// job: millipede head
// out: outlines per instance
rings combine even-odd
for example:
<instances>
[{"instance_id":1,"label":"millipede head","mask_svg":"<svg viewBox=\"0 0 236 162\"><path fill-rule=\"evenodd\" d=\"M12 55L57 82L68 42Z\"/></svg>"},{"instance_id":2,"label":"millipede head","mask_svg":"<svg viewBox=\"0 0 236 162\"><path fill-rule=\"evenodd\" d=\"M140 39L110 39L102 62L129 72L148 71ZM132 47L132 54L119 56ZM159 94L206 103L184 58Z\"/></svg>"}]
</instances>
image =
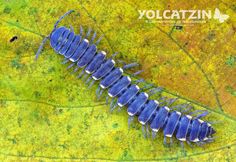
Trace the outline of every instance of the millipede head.
<instances>
[{"instance_id":1,"label":"millipede head","mask_svg":"<svg viewBox=\"0 0 236 162\"><path fill-rule=\"evenodd\" d=\"M54 25L54 27L52 31L49 35L44 38L36 54L35 60L37 60L38 57L42 50L44 45L49 38L50 40L51 46L54 47L55 47L57 42L59 41L60 37L67 29L65 27L61 27L57 28L58 25L64 17L72 13L73 11L74 13L74 10L70 10L67 12L62 16L58 19Z\"/></svg>"}]
</instances>

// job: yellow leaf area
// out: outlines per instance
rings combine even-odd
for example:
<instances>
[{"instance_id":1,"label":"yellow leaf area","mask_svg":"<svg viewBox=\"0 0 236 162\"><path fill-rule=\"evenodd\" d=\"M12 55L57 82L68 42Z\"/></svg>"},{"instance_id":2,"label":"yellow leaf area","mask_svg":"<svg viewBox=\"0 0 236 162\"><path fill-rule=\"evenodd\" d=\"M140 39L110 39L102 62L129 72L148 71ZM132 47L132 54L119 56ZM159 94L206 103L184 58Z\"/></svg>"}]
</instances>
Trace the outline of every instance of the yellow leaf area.
<instances>
[{"instance_id":1,"label":"yellow leaf area","mask_svg":"<svg viewBox=\"0 0 236 162\"><path fill-rule=\"evenodd\" d=\"M0 4L0 28L1 34L0 47L0 161L86 161L214 161L235 161L236 145L236 112L235 105L236 97L235 72L236 62L235 16L236 4L232 1L173 1L169 2L163 1L78 1L72 0L67 1L59 0L55 1L3 0ZM97 101L95 93L98 83L89 90L81 79L77 79L76 75L71 75L66 66L61 64L63 57L55 54L48 41L37 62L34 61L35 54L44 36L50 33L56 20L71 8L77 11L66 18L59 25L72 26L77 34L79 30L79 25L84 25L86 32L89 26L98 32L98 35L105 35L98 49L105 49L109 56L116 51L120 52L116 59L124 60L126 62L138 62L144 71L141 77L149 82L165 88L163 95L172 98L179 97L179 103L191 102L195 109L209 110L210 114L203 119L214 122L213 126L216 131L214 142L200 146L195 145L191 146L184 144L184 151L176 139L172 147L163 146L163 133L159 132L157 139L143 138L140 124L136 118L129 129L127 123L128 117L125 108L118 112L110 113L109 106L105 102L105 97ZM214 19L209 20L205 23L189 25L183 24L177 24L180 28L158 23L147 23L145 19L139 19L138 10L151 9L155 10L174 9L208 9L214 11L217 7L221 12L230 16L223 24ZM16 35L18 39L11 39Z\"/></svg>"}]
</instances>

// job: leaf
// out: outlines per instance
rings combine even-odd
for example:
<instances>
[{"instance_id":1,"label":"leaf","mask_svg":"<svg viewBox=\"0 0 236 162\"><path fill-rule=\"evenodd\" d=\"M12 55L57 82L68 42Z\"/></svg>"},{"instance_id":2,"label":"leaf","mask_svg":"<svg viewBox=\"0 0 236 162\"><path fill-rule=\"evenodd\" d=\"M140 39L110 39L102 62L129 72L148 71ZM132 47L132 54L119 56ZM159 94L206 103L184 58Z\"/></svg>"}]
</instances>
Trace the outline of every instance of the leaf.
<instances>
[{"instance_id":1,"label":"leaf","mask_svg":"<svg viewBox=\"0 0 236 162\"><path fill-rule=\"evenodd\" d=\"M231 161L235 160L236 123L235 98L227 96L226 85L233 87L235 81L232 77L235 72L233 68L228 69L225 60L233 51L223 52L226 50L233 50L234 41L231 27L233 22L219 24L215 22L207 22L212 25L210 29L204 25L184 26L179 31L170 26L161 26L157 24L150 24L138 20L138 14L137 9L148 8L166 9L165 3L144 1L138 3L131 1L116 2L112 1L89 1L83 2L58 0L57 3L36 1L32 2L24 1L0 1L0 8L2 12L0 20L1 37L0 42L0 138L0 159L11 161L29 160L34 161L74 160L105 161L111 160L120 161L124 160L131 161L177 160L182 161ZM37 62L34 61L35 54L41 42L44 35L48 35L51 31L56 19L70 9L75 9L76 13L63 20L62 25L68 26L72 25L78 34L79 25L90 26L100 34L104 34L105 38L99 46L99 49L106 49L110 55L116 51L122 52L116 59L122 59L128 62L136 61L140 63L145 71L142 77L151 82L164 88L163 96L170 98L178 98L180 103L190 102L197 109L210 111L209 116L203 120L215 121L214 127L217 131L215 142L200 147L196 146L192 147L185 145L184 152L176 140L171 148L163 147L163 136L160 132L155 140L143 138L141 127L136 118L129 130L127 124L128 116L124 108L120 113L116 112L111 114L105 100L97 101L95 96L96 86L89 90L83 82L67 71L65 66L61 65L62 57L56 54L47 43ZM192 5L202 8L212 5L211 9L218 6L218 2L197 2ZM192 8L181 3L168 3L175 8ZM223 4L231 20L235 20L233 11L228 11L228 4ZM9 41L16 35L18 40ZM227 46L222 39L227 40Z\"/></svg>"}]
</instances>

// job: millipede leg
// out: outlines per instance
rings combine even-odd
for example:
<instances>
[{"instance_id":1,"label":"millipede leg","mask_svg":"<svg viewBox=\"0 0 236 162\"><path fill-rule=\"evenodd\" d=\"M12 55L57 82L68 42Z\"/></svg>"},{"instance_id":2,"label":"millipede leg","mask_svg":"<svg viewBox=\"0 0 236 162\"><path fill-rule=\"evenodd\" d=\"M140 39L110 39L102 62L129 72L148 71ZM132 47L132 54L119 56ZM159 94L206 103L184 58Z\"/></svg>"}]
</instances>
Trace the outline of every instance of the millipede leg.
<instances>
[{"instance_id":1,"label":"millipede leg","mask_svg":"<svg viewBox=\"0 0 236 162\"><path fill-rule=\"evenodd\" d=\"M192 112L191 111L190 115L195 115L193 114L205 112L205 110L196 110Z\"/></svg>"},{"instance_id":2,"label":"millipede leg","mask_svg":"<svg viewBox=\"0 0 236 162\"><path fill-rule=\"evenodd\" d=\"M112 54L111 58L114 59L117 54L120 54L118 52L114 52L116 53Z\"/></svg>"},{"instance_id":3,"label":"millipede leg","mask_svg":"<svg viewBox=\"0 0 236 162\"><path fill-rule=\"evenodd\" d=\"M164 137L164 146L168 146L167 141L167 137L165 135Z\"/></svg>"},{"instance_id":4,"label":"millipede leg","mask_svg":"<svg viewBox=\"0 0 236 162\"><path fill-rule=\"evenodd\" d=\"M99 97L101 97L101 95L102 95L104 90L102 89L100 92L100 96Z\"/></svg>"},{"instance_id":5,"label":"millipede leg","mask_svg":"<svg viewBox=\"0 0 236 162\"><path fill-rule=\"evenodd\" d=\"M170 106L179 99L177 98L172 98L167 101L167 105Z\"/></svg>"},{"instance_id":6,"label":"millipede leg","mask_svg":"<svg viewBox=\"0 0 236 162\"><path fill-rule=\"evenodd\" d=\"M191 147L193 147L193 146L190 141L187 140L187 144Z\"/></svg>"},{"instance_id":7,"label":"millipede leg","mask_svg":"<svg viewBox=\"0 0 236 162\"><path fill-rule=\"evenodd\" d=\"M65 64L69 62L69 59L65 58L61 63L61 64Z\"/></svg>"},{"instance_id":8,"label":"millipede leg","mask_svg":"<svg viewBox=\"0 0 236 162\"><path fill-rule=\"evenodd\" d=\"M120 112L122 109L122 107L119 107L117 111Z\"/></svg>"},{"instance_id":9,"label":"millipede leg","mask_svg":"<svg viewBox=\"0 0 236 162\"><path fill-rule=\"evenodd\" d=\"M88 84L92 78L91 76L86 80L85 84Z\"/></svg>"},{"instance_id":10,"label":"millipede leg","mask_svg":"<svg viewBox=\"0 0 236 162\"><path fill-rule=\"evenodd\" d=\"M95 31L91 39L91 45L93 43L96 37L96 33L97 34Z\"/></svg>"},{"instance_id":11,"label":"millipede leg","mask_svg":"<svg viewBox=\"0 0 236 162\"><path fill-rule=\"evenodd\" d=\"M177 109L176 110L181 112L189 105L185 104L180 104L178 105L177 105L171 108Z\"/></svg>"},{"instance_id":12,"label":"millipede leg","mask_svg":"<svg viewBox=\"0 0 236 162\"><path fill-rule=\"evenodd\" d=\"M183 104L180 104L170 108L175 109L178 111L182 113L184 113L190 110L191 109L193 108L189 106L189 103L185 104L187 103Z\"/></svg>"},{"instance_id":13,"label":"millipede leg","mask_svg":"<svg viewBox=\"0 0 236 162\"><path fill-rule=\"evenodd\" d=\"M208 138L207 142L210 143L208 142L212 142L216 139L212 137L213 138Z\"/></svg>"},{"instance_id":14,"label":"millipede leg","mask_svg":"<svg viewBox=\"0 0 236 162\"><path fill-rule=\"evenodd\" d=\"M95 82L95 80L92 80L92 81L88 87L90 89L93 85Z\"/></svg>"},{"instance_id":15,"label":"millipede leg","mask_svg":"<svg viewBox=\"0 0 236 162\"><path fill-rule=\"evenodd\" d=\"M95 45L98 45L102 39L103 38L103 34L96 42Z\"/></svg>"},{"instance_id":16,"label":"millipede leg","mask_svg":"<svg viewBox=\"0 0 236 162\"><path fill-rule=\"evenodd\" d=\"M110 107L110 112L113 112L114 110L117 106L117 104L113 102L115 102L115 99L113 98L114 99L111 104Z\"/></svg>"},{"instance_id":17,"label":"millipede leg","mask_svg":"<svg viewBox=\"0 0 236 162\"><path fill-rule=\"evenodd\" d=\"M183 141L180 141L180 145L182 149L184 149L184 145Z\"/></svg>"},{"instance_id":18,"label":"millipede leg","mask_svg":"<svg viewBox=\"0 0 236 162\"><path fill-rule=\"evenodd\" d=\"M140 70L134 73L130 75L133 77L136 76L143 72L145 70Z\"/></svg>"},{"instance_id":19,"label":"millipede leg","mask_svg":"<svg viewBox=\"0 0 236 162\"><path fill-rule=\"evenodd\" d=\"M96 90L96 97L98 98L100 91L100 90L101 89L99 85L98 88Z\"/></svg>"},{"instance_id":20,"label":"millipede leg","mask_svg":"<svg viewBox=\"0 0 236 162\"><path fill-rule=\"evenodd\" d=\"M174 145L173 144L173 139L174 138L170 137L170 146Z\"/></svg>"},{"instance_id":21,"label":"millipede leg","mask_svg":"<svg viewBox=\"0 0 236 162\"><path fill-rule=\"evenodd\" d=\"M92 30L89 26L89 28L88 31L85 37L86 40L88 37L89 37Z\"/></svg>"},{"instance_id":22,"label":"millipede leg","mask_svg":"<svg viewBox=\"0 0 236 162\"><path fill-rule=\"evenodd\" d=\"M71 24L70 26L70 31L74 33L74 30Z\"/></svg>"},{"instance_id":23,"label":"millipede leg","mask_svg":"<svg viewBox=\"0 0 236 162\"><path fill-rule=\"evenodd\" d=\"M207 122L210 124L220 124L224 122L221 120L217 120L219 121L213 121Z\"/></svg>"},{"instance_id":24,"label":"millipede leg","mask_svg":"<svg viewBox=\"0 0 236 162\"><path fill-rule=\"evenodd\" d=\"M146 137L146 132L145 125L142 125L142 132L145 139Z\"/></svg>"},{"instance_id":25,"label":"millipede leg","mask_svg":"<svg viewBox=\"0 0 236 162\"><path fill-rule=\"evenodd\" d=\"M112 98L110 105L110 112L114 111L113 110L114 102L115 102L115 98Z\"/></svg>"},{"instance_id":26,"label":"millipede leg","mask_svg":"<svg viewBox=\"0 0 236 162\"><path fill-rule=\"evenodd\" d=\"M150 133L149 128L147 123L146 128L146 134L148 138L150 135Z\"/></svg>"},{"instance_id":27,"label":"millipede leg","mask_svg":"<svg viewBox=\"0 0 236 162\"><path fill-rule=\"evenodd\" d=\"M152 132L152 139L155 139L157 135L157 132L153 131Z\"/></svg>"},{"instance_id":28,"label":"millipede leg","mask_svg":"<svg viewBox=\"0 0 236 162\"><path fill-rule=\"evenodd\" d=\"M86 72L84 76L83 75L82 81L85 81L87 78L88 74Z\"/></svg>"},{"instance_id":29,"label":"millipede leg","mask_svg":"<svg viewBox=\"0 0 236 162\"><path fill-rule=\"evenodd\" d=\"M192 108L193 110L193 105L192 107L189 103L188 105L183 111L182 109L182 113L185 113L191 110Z\"/></svg>"},{"instance_id":30,"label":"millipede leg","mask_svg":"<svg viewBox=\"0 0 236 162\"><path fill-rule=\"evenodd\" d=\"M115 98L112 98L110 105L110 109L113 105L115 100Z\"/></svg>"},{"instance_id":31,"label":"millipede leg","mask_svg":"<svg viewBox=\"0 0 236 162\"><path fill-rule=\"evenodd\" d=\"M196 116L197 119L201 118L209 114L209 112L205 110L197 110L195 111L190 113L189 115L192 115L200 112L204 112L203 113Z\"/></svg>"},{"instance_id":32,"label":"millipede leg","mask_svg":"<svg viewBox=\"0 0 236 162\"><path fill-rule=\"evenodd\" d=\"M84 73L86 71L82 70L78 76L77 77L77 78L81 78L81 77Z\"/></svg>"},{"instance_id":33,"label":"millipede leg","mask_svg":"<svg viewBox=\"0 0 236 162\"><path fill-rule=\"evenodd\" d=\"M79 67L77 65L76 68L70 73L72 74L78 71L79 69Z\"/></svg>"},{"instance_id":34,"label":"millipede leg","mask_svg":"<svg viewBox=\"0 0 236 162\"><path fill-rule=\"evenodd\" d=\"M158 100L160 104L160 105L166 103L167 97L160 97Z\"/></svg>"},{"instance_id":35,"label":"millipede leg","mask_svg":"<svg viewBox=\"0 0 236 162\"><path fill-rule=\"evenodd\" d=\"M153 87L153 85L151 84L147 84L149 85L146 85L140 89L140 91L144 91Z\"/></svg>"},{"instance_id":36,"label":"millipede leg","mask_svg":"<svg viewBox=\"0 0 236 162\"><path fill-rule=\"evenodd\" d=\"M73 12L75 11L73 10L71 10L69 11L59 18L54 25L54 29L58 28L57 27L57 26L64 17L72 13Z\"/></svg>"},{"instance_id":37,"label":"millipede leg","mask_svg":"<svg viewBox=\"0 0 236 162\"><path fill-rule=\"evenodd\" d=\"M144 81L143 77L142 79L136 80L135 79L134 83L137 84L144 82Z\"/></svg>"},{"instance_id":38,"label":"millipede leg","mask_svg":"<svg viewBox=\"0 0 236 162\"><path fill-rule=\"evenodd\" d=\"M196 144L200 147L202 147L204 143L202 142L197 142Z\"/></svg>"},{"instance_id":39,"label":"millipede leg","mask_svg":"<svg viewBox=\"0 0 236 162\"><path fill-rule=\"evenodd\" d=\"M100 96L101 97L104 90L102 89L101 89L98 96L97 97L98 100L100 100ZM99 85L99 87L100 87L100 86Z\"/></svg>"},{"instance_id":40,"label":"millipede leg","mask_svg":"<svg viewBox=\"0 0 236 162\"><path fill-rule=\"evenodd\" d=\"M83 28L80 24L80 36L84 35L83 34Z\"/></svg>"},{"instance_id":41,"label":"millipede leg","mask_svg":"<svg viewBox=\"0 0 236 162\"><path fill-rule=\"evenodd\" d=\"M106 105L108 105L109 101L109 96L107 94L106 99Z\"/></svg>"},{"instance_id":42,"label":"millipede leg","mask_svg":"<svg viewBox=\"0 0 236 162\"><path fill-rule=\"evenodd\" d=\"M117 62L122 64L124 67L126 65L125 61L121 60L118 59Z\"/></svg>"},{"instance_id":43,"label":"millipede leg","mask_svg":"<svg viewBox=\"0 0 236 162\"><path fill-rule=\"evenodd\" d=\"M65 69L69 70L68 69L72 68L75 64L76 63L72 63Z\"/></svg>"},{"instance_id":44,"label":"millipede leg","mask_svg":"<svg viewBox=\"0 0 236 162\"><path fill-rule=\"evenodd\" d=\"M117 106L117 104L114 104L112 108L111 107L110 112L113 112Z\"/></svg>"},{"instance_id":45,"label":"millipede leg","mask_svg":"<svg viewBox=\"0 0 236 162\"><path fill-rule=\"evenodd\" d=\"M128 119L128 128L130 128L130 126L134 119L134 116L129 116Z\"/></svg>"},{"instance_id":46,"label":"millipede leg","mask_svg":"<svg viewBox=\"0 0 236 162\"><path fill-rule=\"evenodd\" d=\"M42 50L44 45L49 38L49 36L48 36L44 38L37 52L35 58L35 62L37 60Z\"/></svg>"},{"instance_id":47,"label":"millipede leg","mask_svg":"<svg viewBox=\"0 0 236 162\"><path fill-rule=\"evenodd\" d=\"M186 152L184 148L184 142L182 141L180 141L181 151L184 156L186 156Z\"/></svg>"},{"instance_id":48,"label":"millipede leg","mask_svg":"<svg viewBox=\"0 0 236 162\"><path fill-rule=\"evenodd\" d=\"M149 93L148 91L149 96L151 96L158 93L162 92L163 88L161 87L156 87L158 88L153 88L149 90Z\"/></svg>"},{"instance_id":49,"label":"millipede leg","mask_svg":"<svg viewBox=\"0 0 236 162\"><path fill-rule=\"evenodd\" d=\"M198 119L206 116L210 113L207 111L206 111L201 114L197 115L196 119L197 118Z\"/></svg>"},{"instance_id":50,"label":"millipede leg","mask_svg":"<svg viewBox=\"0 0 236 162\"><path fill-rule=\"evenodd\" d=\"M139 64L135 62L133 63L131 63L127 65L124 65L123 67L124 71L126 69L132 68L138 66L139 66Z\"/></svg>"}]
</instances>

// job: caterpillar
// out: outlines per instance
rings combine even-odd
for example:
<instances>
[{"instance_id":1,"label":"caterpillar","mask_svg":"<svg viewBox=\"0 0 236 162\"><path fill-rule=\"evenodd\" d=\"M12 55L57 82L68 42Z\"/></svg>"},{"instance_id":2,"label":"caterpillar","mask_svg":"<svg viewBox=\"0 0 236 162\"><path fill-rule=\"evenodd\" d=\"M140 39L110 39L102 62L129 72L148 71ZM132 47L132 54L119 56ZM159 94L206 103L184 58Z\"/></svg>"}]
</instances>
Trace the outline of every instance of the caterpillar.
<instances>
[{"instance_id":1,"label":"caterpillar","mask_svg":"<svg viewBox=\"0 0 236 162\"><path fill-rule=\"evenodd\" d=\"M101 36L95 43L96 33L95 31L90 41L88 39L91 33L91 27L83 38L83 29L80 25L80 34L76 35L72 27L68 28L64 27L65 26L58 27L59 22L66 16L75 11L71 10L67 12L57 20L51 33L44 38L36 54L36 60L41 52L45 43L49 38L51 47L60 55L64 56L63 64L70 62L72 63L67 68L71 68L76 65L74 72L81 68L81 71L78 76L78 79L85 75L89 76L86 82L91 87L95 81L100 81L99 85L96 91L97 96L99 99L105 89L108 93L106 100L110 97L112 98L110 106L112 111L117 107L127 107L127 112L129 116L128 123L130 124L135 116L137 116L138 120L142 125L144 135L147 130L151 129L153 139L159 130L163 131L164 137L164 144L167 144L167 139L168 137L172 143L172 138L174 135L183 147L183 142L201 144L208 143L213 141L213 134L216 133L210 122L203 121L201 118L207 115L207 110L199 114L194 117L190 116L200 111L196 111L186 115L182 112L186 111L181 109L179 111L171 109L168 105L163 105L162 99L159 99L159 101L150 99L151 95L155 94L158 88L151 89L148 93L144 92L145 88L139 88L138 83L145 81L142 79L132 81L130 76L124 75L124 70L138 65L136 63L126 64L121 68L115 66L114 58L117 53L113 54L110 58L106 58L106 53L103 51L98 52L97 47L98 44L101 40ZM140 73L140 71L133 74L134 76Z\"/></svg>"}]
</instances>

